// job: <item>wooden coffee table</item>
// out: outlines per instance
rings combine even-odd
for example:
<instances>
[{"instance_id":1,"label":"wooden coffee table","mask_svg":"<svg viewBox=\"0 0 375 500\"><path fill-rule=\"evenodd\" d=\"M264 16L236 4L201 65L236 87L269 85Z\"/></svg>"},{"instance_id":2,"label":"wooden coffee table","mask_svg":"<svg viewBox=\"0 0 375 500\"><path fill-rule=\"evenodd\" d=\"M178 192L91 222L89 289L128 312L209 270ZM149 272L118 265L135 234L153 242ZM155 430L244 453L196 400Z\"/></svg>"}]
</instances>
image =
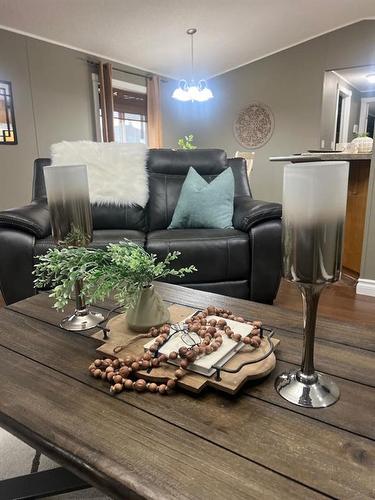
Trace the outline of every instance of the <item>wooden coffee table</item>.
<instances>
[{"instance_id":1,"label":"wooden coffee table","mask_svg":"<svg viewBox=\"0 0 375 500\"><path fill-rule=\"evenodd\" d=\"M283 309L165 284L158 284L157 288L166 301L201 308L211 304L225 307L246 318L262 320L266 325L274 327L281 342L277 352L278 363L276 369L266 380L245 386L237 398L209 391L197 397L181 392L166 396L128 392L112 398L108 392L108 385L89 376L87 367L96 356L97 341L84 335L67 332L55 326L65 314L51 309L51 301L46 294L41 294L0 310L0 425L65 467L57 470L62 482L72 480L72 488L92 484L114 498L195 499L304 498L369 498L375 496L375 333L373 329L319 318L316 345L316 367L333 376L342 391L339 403L325 409L309 410L291 405L278 396L273 387L276 375L299 364L302 350L301 315ZM0 483L0 499L15 486L14 481ZM33 487L33 477L23 478L23 486ZM109 310L112 304L108 302L101 307Z\"/></svg>"}]
</instances>

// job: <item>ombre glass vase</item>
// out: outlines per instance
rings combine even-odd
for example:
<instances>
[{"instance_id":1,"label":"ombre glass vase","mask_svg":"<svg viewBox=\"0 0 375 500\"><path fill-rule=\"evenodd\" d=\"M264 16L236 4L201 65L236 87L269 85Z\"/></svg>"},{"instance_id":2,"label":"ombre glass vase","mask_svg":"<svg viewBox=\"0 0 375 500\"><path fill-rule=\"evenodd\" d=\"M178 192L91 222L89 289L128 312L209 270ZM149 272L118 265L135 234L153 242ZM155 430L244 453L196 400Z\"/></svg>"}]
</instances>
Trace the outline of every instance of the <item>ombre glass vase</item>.
<instances>
[{"instance_id":1,"label":"ombre glass vase","mask_svg":"<svg viewBox=\"0 0 375 500\"><path fill-rule=\"evenodd\" d=\"M52 230L52 234L57 245L61 247L66 246L86 246L92 241L93 233L92 216L88 184L87 169L86 165L73 165L69 166L44 166L44 173L50 218ZM104 319L102 315L90 310L82 296L82 280L76 280L75 287L76 306L74 314L63 319L59 326L70 331L84 331L95 327Z\"/></svg>"},{"instance_id":2,"label":"ombre glass vase","mask_svg":"<svg viewBox=\"0 0 375 500\"><path fill-rule=\"evenodd\" d=\"M294 404L310 408L320 408L330 406L338 400L340 392L336 384L326 375L315 370L314 365L314 344L318 303L321 292L327 284L337 281L341 274L341 263L348 183L349 164L345 162L310 162L306 163L287 164L284 171L283 204L282 224L283 228L283 277L289 281L296 283L302 294L303 308L303 355L300 369L279 375L275 383L275 387L280 396Z\"/></svg>"}]
</instances>

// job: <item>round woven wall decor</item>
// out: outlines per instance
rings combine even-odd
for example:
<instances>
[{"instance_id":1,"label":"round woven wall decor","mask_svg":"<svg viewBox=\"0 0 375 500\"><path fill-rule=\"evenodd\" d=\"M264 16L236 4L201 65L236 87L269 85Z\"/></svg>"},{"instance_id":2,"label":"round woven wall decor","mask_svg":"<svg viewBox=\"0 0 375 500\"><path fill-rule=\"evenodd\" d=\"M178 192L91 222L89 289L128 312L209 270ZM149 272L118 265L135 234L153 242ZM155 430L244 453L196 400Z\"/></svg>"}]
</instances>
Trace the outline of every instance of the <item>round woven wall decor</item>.
<instances>
[{"instance_id":1,"label":"round woven wall decor","mask_svg":"<svg viewBox=\"0 0 375 500\"><path fill-rule=\"evenodd\" d=\"M233 125L234 136L241 146L248 148L259 148L265 145L270 139L273 133L274 127L274 118L271 109L265 104L257 102L252 102L240 111Z\"/></svg>"}]
</instances>

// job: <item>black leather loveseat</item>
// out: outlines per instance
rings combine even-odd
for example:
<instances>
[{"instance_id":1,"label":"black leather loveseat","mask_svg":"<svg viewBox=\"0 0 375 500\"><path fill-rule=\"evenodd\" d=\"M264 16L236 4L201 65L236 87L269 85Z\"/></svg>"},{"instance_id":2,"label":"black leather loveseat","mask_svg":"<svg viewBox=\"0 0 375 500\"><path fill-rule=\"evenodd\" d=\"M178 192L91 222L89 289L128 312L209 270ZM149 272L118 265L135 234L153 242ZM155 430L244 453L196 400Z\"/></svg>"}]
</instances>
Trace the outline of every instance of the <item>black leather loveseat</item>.
<instances>
[{"instance_id":1,"label":"black leather loveseat","mask_svg":"<svg viewBox=\"0 0 375 500\"><path fill-rule=\"evenodd\" d=\"M162 257L172 250L182 251L178 266L195 264L199 271L174 282L184 286L272 304L279 286L281 263L281 208L279 204L253 200L247 178L245 161L241 158L227 159L225 152L218 149L185 151L161 150L149 150L148 162L150 197L147 207L93 206L94 239L91 245L96 248L127 238L141 244L150 252ZM32 203L24 207L4 211L0 213L0 281L3 297L8 304L25 298L34 294L32 271L35 257L43 253L54 244L51 235L43 172L43 166L50 164L49 158L35 160ZM173 214L183 182L191 165L209 182L225 169L232 167L235 179L235 208L233 220L234 229L185 229L167 230Z\"/></svg>"}]
</instances>

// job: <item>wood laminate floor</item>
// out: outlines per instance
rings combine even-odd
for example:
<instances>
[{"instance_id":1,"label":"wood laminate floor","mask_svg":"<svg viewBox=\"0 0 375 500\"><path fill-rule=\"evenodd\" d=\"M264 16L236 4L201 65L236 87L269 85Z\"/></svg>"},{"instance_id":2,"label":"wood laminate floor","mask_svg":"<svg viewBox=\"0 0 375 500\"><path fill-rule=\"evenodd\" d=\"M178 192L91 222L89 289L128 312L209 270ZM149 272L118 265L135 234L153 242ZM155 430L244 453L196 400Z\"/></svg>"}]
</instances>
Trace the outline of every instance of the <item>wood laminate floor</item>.
<instances>
[{"instance_id":1,"label":"wood laminate floor","mask_svg":"<svg viewBox=\"0 0 375 500\"><path fill-rule=\"evenodd\" d=\"M339 321L352 322L375 327L375 297L356 294L356 281L348 277L345 277L337 283L328 286L322 293L319 305L318 314ZM301 295L296 285L292 283L282 280L277 297L276 296L275 305L295 311L301 310L302 306Z\"/></svg>"}]
</instances>

